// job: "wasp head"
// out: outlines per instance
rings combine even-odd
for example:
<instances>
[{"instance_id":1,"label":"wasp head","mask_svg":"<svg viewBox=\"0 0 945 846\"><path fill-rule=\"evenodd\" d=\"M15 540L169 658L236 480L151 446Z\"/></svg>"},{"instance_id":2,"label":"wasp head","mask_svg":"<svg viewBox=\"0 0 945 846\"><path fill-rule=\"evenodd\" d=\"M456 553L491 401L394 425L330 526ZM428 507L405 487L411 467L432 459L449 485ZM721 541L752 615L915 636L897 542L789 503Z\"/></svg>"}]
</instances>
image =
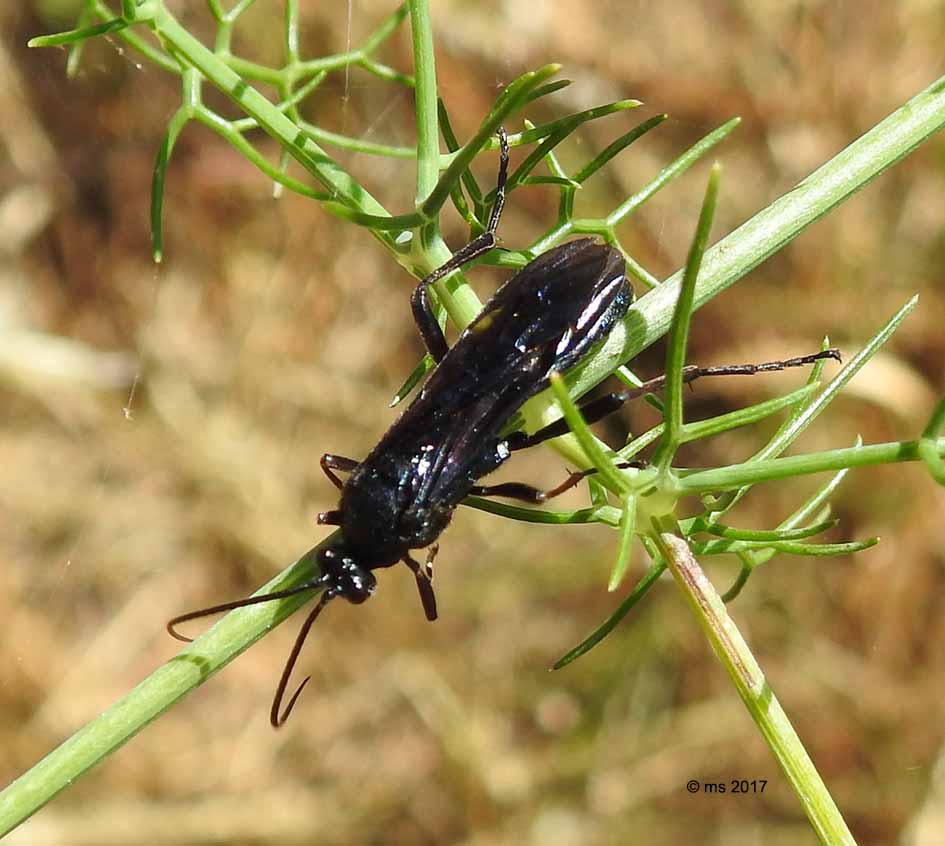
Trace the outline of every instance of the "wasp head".
<instances>
[{"instance_id":1,"label":"wasp head","mask_svg":"<svg viewBox=\"0 0 945 846\"><path fill-rule=\"evenodd\" d=\"M355 604L362 604L375 592L377 582L372 573L358 564L341 542L322 550L319 554L319 562L326 585L326 590L333 596L340 596Z\"/></svg>"}]
</instances>

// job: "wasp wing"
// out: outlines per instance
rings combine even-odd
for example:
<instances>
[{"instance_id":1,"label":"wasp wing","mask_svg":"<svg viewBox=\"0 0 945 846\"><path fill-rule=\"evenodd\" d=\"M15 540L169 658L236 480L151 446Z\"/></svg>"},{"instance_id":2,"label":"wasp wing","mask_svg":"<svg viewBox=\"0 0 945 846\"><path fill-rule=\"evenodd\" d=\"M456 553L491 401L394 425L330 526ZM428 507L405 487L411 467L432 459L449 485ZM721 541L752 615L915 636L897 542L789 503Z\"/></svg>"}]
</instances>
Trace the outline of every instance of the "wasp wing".
<instances>
[{"instance_id":1,"label":"wasp wing","mask_svg":"<svg viewBox=\"0 0 945 846\"><path fill-rule=\"evenodd\" d=\"M391 438L420 445L424 472L412 474L401 492L406 509L424 508L439 497L457 501L477 478L497 466L505 456L495 455L500 430L525 401L546 387L551 373L568 371L599 343L627 310L633 298L619 251L588 238L566 243L543 254L504 284L435 369L420 394L380 444Z\"/></svg>"}]
</instances>

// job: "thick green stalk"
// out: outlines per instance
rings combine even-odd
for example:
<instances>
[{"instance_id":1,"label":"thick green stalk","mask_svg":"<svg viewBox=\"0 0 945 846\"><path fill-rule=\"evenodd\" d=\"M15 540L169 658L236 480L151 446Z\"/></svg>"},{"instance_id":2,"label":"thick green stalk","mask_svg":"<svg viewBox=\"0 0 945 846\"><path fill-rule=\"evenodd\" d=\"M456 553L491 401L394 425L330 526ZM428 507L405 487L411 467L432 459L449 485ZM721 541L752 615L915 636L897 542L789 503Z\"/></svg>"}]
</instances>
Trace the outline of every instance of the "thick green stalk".
<instances>
[{"instance_id":1,"label":"thick green stalk","mask_svg":"<svg viewBox=\"0 0 945 846\"><path fill-rule=\"evenodd\" d=\"M727 612L724 604L692 554L686 541L670 533L663 533L655 537L671 571L717 656L725 668L754 721L801 801L804 810L822 843L831 846L855 846L855 841L824 783L745 641Z\"/></svg>"},{"instance_id":2,"label":"thick green stalk","mask_svg":"<svg viewBox=\"0 0 945 846\"><path fill-rule=\"evenodd\" d=\"M416 204L419 208L436 186L440 175L437 86L436 81L433 37L428 0L411 0L409 5L415 70L415 105L417 133L417 161ZM454 274L450 280L442 280L434 286L438 300L443 304L454 324L462 328L471 323L482 308L482 303L461 274ZM450 258L451 253L440 236L437 217L420 231L419 243L414 244L418 271L430 272Z\"/></svg>"},{"instance_id":3,"label":"thick green stalk","mask_svg":"<svg viewBox=\"0 0 945 846\"><path fill-rule=\"evenodd\" d=\"M413 0L409 3L415 74L415 108L417 143L417 162L416 205L420 206L427 198L437 183L439 176L439 157L438 108L432 28L427 0Z\"/></svg>"}]
</instances>

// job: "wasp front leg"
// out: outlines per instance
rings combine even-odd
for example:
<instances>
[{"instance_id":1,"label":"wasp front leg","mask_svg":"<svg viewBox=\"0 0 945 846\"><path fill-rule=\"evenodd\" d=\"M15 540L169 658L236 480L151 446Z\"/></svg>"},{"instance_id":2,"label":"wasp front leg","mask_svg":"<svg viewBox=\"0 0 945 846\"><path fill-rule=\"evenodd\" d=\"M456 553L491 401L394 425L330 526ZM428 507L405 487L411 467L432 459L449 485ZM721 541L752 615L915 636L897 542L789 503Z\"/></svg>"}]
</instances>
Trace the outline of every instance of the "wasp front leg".
<instances>
[{"instance_id":1,"label":"wasp front leg","mask_svg":"<svg viewBox=\"0 0 945 846\"><path fill-rule=\"evenodd\" d=\"M437 281L496 247L496 232L505 201L505 193L509 164L509 148L506 130L500 126L498 130L500 153L500 160L495 201L485 231L458 251L446 262L418 283L411 297L411 306L415 322L426 347L433 359L438 362L447 354L448 346L444 333L435 316L429 289Z\"/></svg>"},{"instance_id":2,"label":"wasp front leg","mask_svg":"<svg viewBox=\"0 0 945 846\"><path fill-rule=\"evenodd\" d=\"M411 570L414 574L425 615L428 621L433 621L437 619L436 599L432 584L432 561L436 554L438 547L434 545L428 554L425 566L421 569L421 565L408 554L405 554L402 560Z\"/></svg>"},{"instance_id":3,"label":"wasp front leg","mask_svg":"<svg viewBox=\"0 0 945 846\"><path fill-rule=\"evenodd\" d=\"M332 471L336 470L349 473L354 471L358 467L359 462L343 456L325 453L320 460L320 465L323 471L326 475L339 490L343 487L343 481Z\"/></svg>"}]
</instances>

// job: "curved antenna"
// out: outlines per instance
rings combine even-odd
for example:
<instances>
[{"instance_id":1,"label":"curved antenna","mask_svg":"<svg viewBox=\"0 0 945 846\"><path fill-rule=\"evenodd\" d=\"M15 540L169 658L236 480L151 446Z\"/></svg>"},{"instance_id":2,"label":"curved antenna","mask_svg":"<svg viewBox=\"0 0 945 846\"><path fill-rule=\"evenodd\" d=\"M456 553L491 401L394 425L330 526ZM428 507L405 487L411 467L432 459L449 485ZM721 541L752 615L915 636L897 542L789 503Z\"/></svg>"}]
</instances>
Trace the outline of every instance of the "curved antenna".
<instances>
[{"instance_id":1,"label":"curved antenna","mask_svg":"<svg viewBox=\"0 0 945 846\"><path fill-rule=\"evenodd\" d=\"M290 597L311 590L316 590L325 587L330 580L328 575L322 575L317 578L288 589L228 602L186 613L173 618L166 624L166 629L171 636L180 641L192 643L193 639L182 635L176 631L177 626L186 622L239 608Z\"/></svg>"},{"instance_id":2,"label":"curved antenna","mask_svg":"<svg viewBox=\"0 0 945 846\"><path fill-rule=\"evenodd\" d=\"M315 621L323 609L337 594L334 589L327 589L322 595L315 607L310 613L300 629L285 665L273 699L270 714L270 722L273 728L279 728L285 723L292 711L296 702L305 686L310 681L311 675L305 678L292 695L284 710L280 715L282 700L295 665L310 630Z\"/></svg>"}]
</instances>

